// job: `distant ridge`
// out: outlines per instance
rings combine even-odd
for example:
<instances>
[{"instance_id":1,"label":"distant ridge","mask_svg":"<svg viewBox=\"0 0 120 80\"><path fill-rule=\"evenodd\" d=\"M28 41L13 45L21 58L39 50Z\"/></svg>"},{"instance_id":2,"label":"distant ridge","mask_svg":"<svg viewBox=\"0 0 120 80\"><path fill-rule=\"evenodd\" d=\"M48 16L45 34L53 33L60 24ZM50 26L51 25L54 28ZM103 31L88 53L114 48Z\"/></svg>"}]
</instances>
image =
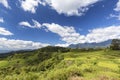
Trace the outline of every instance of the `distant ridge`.
<instances>
[{"instance_id":1,"label":"distant ridge","mask_svg":"<svg viewBox=\"0 0 120 80\"><path fill-rule=\"evenodd\" d=\"M32 51L31 49L28 49L24 50L0 50L0 54L7 53L12 53L19 52Z\"/></svg>"},{"instance_id":2,"label":"distant ridge","mask_svg":"<svg viewBox=\"0 0 120 80\"><path fill-rule=\"evenodd\" d=\"M109 41L105 41L100 43L85 43L73 44L69 45L69 48L104 48L110 46L110 45L112 41L113 40L107 40Z\"/></svg>"},{"instance_id":3,"label":"distant ridge","mask_svg":"<svg viewBox=\"0 0 120 80\"><path fill-rule=\"evenodd\" d=\"M72 44L67 47L69 48L102 48L109 47L112 41L113 40L107 40L109 41L105 41L100 43L86 43ZM9 50L0 50L0 54L5 53L10 53L19 52L32 51L31 49L26 49L28 50L15 50L17 51L13 50L15 51ZM44 49L43 47L42 49ZM49 48L49 47L48 46L48 48ZM53 48L54 48L54 47L53 46Z\"/></svg>"},{"instance_id":4,"label":"distant ridge","mask_svg":"<svg viewBox=\"0 0 120 80\"><path fill-rule=\"evenodd\" d=\"M0 54L3 53L7 53L12 51L9 50L0 50Z\"/></svg>"}]
</instances>

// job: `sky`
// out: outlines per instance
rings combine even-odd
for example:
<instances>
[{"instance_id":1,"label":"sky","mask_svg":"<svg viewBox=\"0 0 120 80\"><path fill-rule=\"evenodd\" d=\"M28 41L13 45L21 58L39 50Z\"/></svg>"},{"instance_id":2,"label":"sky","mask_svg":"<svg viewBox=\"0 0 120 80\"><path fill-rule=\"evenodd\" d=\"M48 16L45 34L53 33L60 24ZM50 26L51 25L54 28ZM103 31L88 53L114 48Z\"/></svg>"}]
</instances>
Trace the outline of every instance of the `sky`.
<instances>
[{"instance_id":1,"label":"sky","mask_svg":"<svg viewBox=\"0 0 120 80\"><path fill-rule=\"evenodd\" d=\"M0 0L0 50L13 50L32 49L36 49L50 45L53 46L61 46L66 47L71 44L86 43L91 43L95 42L98 43L106 41L112 39L119 39L120 37L120 0Z\"/></svg>"}]
</instances>

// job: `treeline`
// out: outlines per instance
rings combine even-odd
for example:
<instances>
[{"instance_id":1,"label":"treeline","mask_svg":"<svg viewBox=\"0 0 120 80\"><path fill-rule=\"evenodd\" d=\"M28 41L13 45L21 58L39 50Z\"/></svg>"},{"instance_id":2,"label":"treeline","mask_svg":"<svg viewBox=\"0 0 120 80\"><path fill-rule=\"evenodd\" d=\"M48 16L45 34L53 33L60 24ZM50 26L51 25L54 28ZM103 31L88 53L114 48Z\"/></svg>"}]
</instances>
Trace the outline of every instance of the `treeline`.
<instances>
[{"instance_id":1,"label":"treeline","mask_svg":"<svg viewBox=\"0 0 120 80\"><path fill-rule=\"evenodd\" d=\"M111 45L110 44L110 49L115 50L120 50L120 39L113 39Z\"/></svg>"},{"instance_id":2,"label":"treeline","mask_svg":"<svg viewBox=\"0 0 120 80\"><path fill-rule=\"evenodd\" d=\"M67 48L55 46L49 46L39 49L40 52L62 52L62 53L70 51L70 48Z\"/></svg>"},{"instance_id":3,"label":"treeline","mask_svg":"<svg viewBox=\"0 0 120 80\"><path fill-rule=\"evenodd\" d=\"M77 48L73 49L71 48L67 48L55 46L49 46L35 50L29 50L27 51L23 50L10 52L5 54L4 52L4 54L0 54L0 59L3 59L10 56L14 56L16 54L23 54L28 56L33 54L33 56L35 52L36 53L43 53L41 54L39 55L43 55L43 54L47 56L50 56L50 53L56 53L54 52L59 53L69 52L73 52L76 51L74 52L78 51L76 52L87 51L95 51L99 50L106 49L106 48ZM116 50L120 50L120 39L113 39L110 46L108 47L107 47L107 49ZM32 53L32 54L28 54L31 53Z\"/></svg>"}]
</instances>

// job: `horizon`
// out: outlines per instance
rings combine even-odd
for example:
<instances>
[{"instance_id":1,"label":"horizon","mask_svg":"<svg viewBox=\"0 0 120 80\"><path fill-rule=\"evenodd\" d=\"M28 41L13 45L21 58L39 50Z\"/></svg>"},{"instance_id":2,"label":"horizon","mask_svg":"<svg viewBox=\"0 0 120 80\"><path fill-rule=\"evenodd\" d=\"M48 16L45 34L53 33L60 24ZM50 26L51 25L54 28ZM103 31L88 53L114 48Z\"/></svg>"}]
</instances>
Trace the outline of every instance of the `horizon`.
<instances>
[{"instance_id":1,"label":"horizon","mask_svg":"<svg viewBox=\"0 0 120 80\"><path fill-rule=\"evenodd\" d=\"M89 43L99 43L110 40L115 39L120 39L120 0L110 0L112 1L106 0L87 0L86 2L82 0L70 0L72 1L67 0L63 2L62 0L11 0L13 1L7 0L1 0L0 3L0 51L5 50L11 50L11 51L15 50L36 49L44 47L49 45L52 46L57 46L66 47L70 45L70 44Z\"/></svg>"}]
</instances>

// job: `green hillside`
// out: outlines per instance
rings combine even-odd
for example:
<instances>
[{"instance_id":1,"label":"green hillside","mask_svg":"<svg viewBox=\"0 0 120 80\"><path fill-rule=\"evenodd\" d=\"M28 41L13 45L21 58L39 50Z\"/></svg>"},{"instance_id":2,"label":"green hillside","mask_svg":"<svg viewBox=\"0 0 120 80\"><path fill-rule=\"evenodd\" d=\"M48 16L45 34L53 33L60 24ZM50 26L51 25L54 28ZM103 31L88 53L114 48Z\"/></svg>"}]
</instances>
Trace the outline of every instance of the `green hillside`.
<instances>
[{"instance_id":1,"label":"green hillside","mask_svg":"<svg viewBox=\"0 0 120 80\"><path fill-rule=\"evenodd\" d=\"M91 50L93 49L88 50L76 49L72 49L57 47L48 47L37 50L25 52L23 51L15 52L10 53L12 54L8 54L0 55L0 80L120 80L120 51L114 50L108 50L110 49L102 50Z\"/></svg>"}]
</instances>

